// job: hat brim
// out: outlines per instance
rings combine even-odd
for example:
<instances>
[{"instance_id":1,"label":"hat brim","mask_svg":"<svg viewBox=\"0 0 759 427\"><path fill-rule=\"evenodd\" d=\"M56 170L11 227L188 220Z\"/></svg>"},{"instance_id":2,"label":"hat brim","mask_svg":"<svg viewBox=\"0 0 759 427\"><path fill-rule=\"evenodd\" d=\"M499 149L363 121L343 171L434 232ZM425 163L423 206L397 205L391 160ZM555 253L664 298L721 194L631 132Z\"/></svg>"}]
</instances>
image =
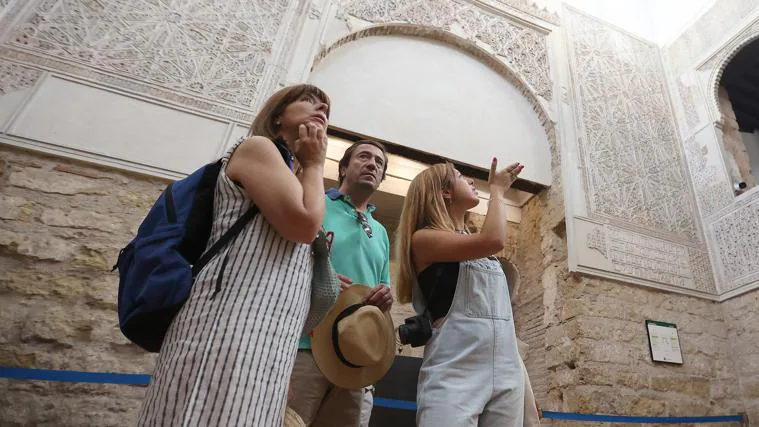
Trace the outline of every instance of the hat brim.
<instances>
[{"instance_id":1,"label":"hat brim","mask_svg":"<svg viewBox=\"0 0 759 427\"><path fill-rule=\"evenodd\" d=\"M336 386L347 389L358 389L373 384L383 377L389 370L393 363L395 352L395 340L393 320L389 312L383 312L383 316L387 326L385 329L386 349L379 362L375 365L358 368L349 367L339 360L332 343L332 328L336 318L346 307L356 304L362 303L372 289L363 285L353 285L341 292L336 302L324 318L312 332L311 341L312 353L317 366L328 380Z\"/></svg>"},{"instance_id":2,"label":"hat brim","mask_svg":"<svg viewBox=\"0 0 759 427\"><path fill-rule=\"evenodd\" d=\"M292 409L289 407L287 407L283 421L282 427L305 427L305 424L301 417Z\"/></svg>"}]
</instances>

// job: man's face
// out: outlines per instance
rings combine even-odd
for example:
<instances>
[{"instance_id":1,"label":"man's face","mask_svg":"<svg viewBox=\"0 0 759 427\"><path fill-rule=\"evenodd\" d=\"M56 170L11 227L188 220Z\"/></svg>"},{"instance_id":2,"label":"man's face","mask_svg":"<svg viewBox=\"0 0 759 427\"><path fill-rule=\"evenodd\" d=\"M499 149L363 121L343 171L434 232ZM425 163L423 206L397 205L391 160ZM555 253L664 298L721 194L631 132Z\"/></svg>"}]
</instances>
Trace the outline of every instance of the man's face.
<instances>
[{"instance_id":1,"label":"man's face","mask_svg":"<svg viewBox=\"0 0 759 427\"><path fill-rule=\"evenodd\" d=\"M346 168L342 171L344 176L344 183L351 187L356 185L376 190L381 183L385 166L385 158L381 149L375 146L368 144L363 144L356 147Z\"/></svg>"}]
</instances>

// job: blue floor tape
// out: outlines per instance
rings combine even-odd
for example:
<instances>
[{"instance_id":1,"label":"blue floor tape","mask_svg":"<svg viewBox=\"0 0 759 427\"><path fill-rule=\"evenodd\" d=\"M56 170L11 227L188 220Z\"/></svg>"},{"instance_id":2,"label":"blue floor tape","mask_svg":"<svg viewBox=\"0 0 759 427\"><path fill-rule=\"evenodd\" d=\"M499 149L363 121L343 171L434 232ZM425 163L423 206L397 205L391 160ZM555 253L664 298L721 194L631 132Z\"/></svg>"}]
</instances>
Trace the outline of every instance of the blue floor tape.
<instances>
[{"instance_id":1,"label":"blue floor tape","mask_svg":"<svg viewBox=\"0 0 759 427\"><path fill-rule=\"evenodd\" d=\"M131 385L145 385L149 384L151 376L146 374L107 373L20 368L14 368L0 367L0 378L4 378L20 380L36 380ZM543 417L547 419L578 421L675 424L686 423L707 423L742 422L744 418L740 415L724 416L681 417L648 417L584 414L547 411L543 411ZM416 411L416 402L378 397L374 397L374 406L385 408Z\"/></svg>"},{"instance_id":2,"label":"blue floor tape","mask_svg":"<svg viewBox=\"0 0 759 427\"><path fill-rule=\"evenodd\" d=\"M393 399L380 397L375 396L373 400L374 406L392 409L408 410L412 411L416 411L416 402L412 401L400 400Z\"/></svg>"},{"instance_id":3,"label":"blue floor tape","mask_svg":"<svg viewBox=\"0 0 759 427\"><path fill-rule=\"evenodd\" d=\"M72 371L20 368L12 368L0 367L0 378L4 378L24 380L35 380L54 381L77 382L128 385L148 385L150 381L151 376L146 374L104 373Z\"/></svg>"},{"instance_id":4,"label":"blue floor tape","mask_svg":"<svg viewBox=\"0 0 759 427\"><path fill-rule=\"evenodd\" d=\"M692 423L711 423L734 422L742 422L744 418L740 415L726 416L677 417L654 417L632 416L601 415L557 412L549 411L543 411L543 417L549 419L576 421L616 422L625 423L650 423L669 424Z\"/></svg>"}]
</instances>

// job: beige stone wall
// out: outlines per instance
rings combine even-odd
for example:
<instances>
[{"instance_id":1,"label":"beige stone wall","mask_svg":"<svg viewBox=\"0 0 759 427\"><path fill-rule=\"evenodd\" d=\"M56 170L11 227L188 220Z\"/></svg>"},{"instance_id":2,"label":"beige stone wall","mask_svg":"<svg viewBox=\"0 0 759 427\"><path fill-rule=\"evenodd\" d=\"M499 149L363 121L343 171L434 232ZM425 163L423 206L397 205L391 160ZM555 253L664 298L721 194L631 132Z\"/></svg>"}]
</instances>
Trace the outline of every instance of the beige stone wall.
<instances>
[{"instance_id":1,"label":"beige stone wall","mask_svg":"<svg viewBox=\"0 0 759 427\"><path fill-rule=\"evenodd\" d=\"M735 179L739 179L747 183L747 189L756 186L757 182L751 172L751 161L741 134L739 130L739 126L727 91L724 87L720 87L718 92L720 109L722 113L722 132L723 136L722 141L728 169Z\"/></svg>"},{"instance_id":2,"label":"beige stone wall","mask_svg":"<svg viewBox=\"0 0 759 427\"><path fill-rule=\"evenodd\" d=\"M154 358L130 343L120 333L116 311L118 276L110 271L119 249L128 242L145 214L166 183L160 180L144 178L101 169L52 157L46 157L0 146L0 292L0 366L105 372L151 373ZM0 380L0 425L132 425L144 391L142 387Z\"/></svg>"},{"instance_id":3,"label":"beige stone wall","mask_svg":"<svg viewBox=\"0 0 759 427\"><path fill-rule=\"evenodd\" d=\"M717 415L735 414L746 409L741 400L736 373L730 357L730 343L728 329L719 303L596 279L568 279L562 286L563 307L557 313L556 323L546 334L546 366L552 378L549 400L555 408L586 412L680 416ZM648 319L677 323L684 362L682 366L651 362L644 322Z\"/></svg>"},{"instance_id":4,"label":"beige stone wall","mask_svg":"<svg viewBox=\"0 0 759 427\"><path fill-rule=\"evenodd\" d=\"M730 347L731 360L737 375L744 406L751 421L755 423L759 422L759 289L750 293L739 296L722 303L722 309L727 322Z\"/></svg>"},{"instance_id":5,"label":"beige stone wall","mask_svg":"<svg viewBox=\"0 0 759 427\"><path fill-rule=\"evenodd\" d=\"M520 282L518 288L512 297L514 308L517 335L526 345L527 350L524 359L535 395L540 405L547 409L556 410L551 406L547 406L547 394L550 388L551 374L546 365L546 357L547 343L545 337L546 332L554 323L555 311L560 309L559 284L566 280L568 271L563 199L558 179L558 170L555 170L555 182L553 187L532 198L523 208L519 233L516 238L517 246L512 259L520 274Z\"/></svg>"},{"instance_id":6,"label":"beige stone wall","mask_svg":"<svg viewBox=\"0 0 759 427\"><path fill-rule=\"evenodd\" d=\"M503 254L516 264L521 274L521 284L514 296L516 326L519 337L528 344L526 363L541 406L551 410L651 415L687 415L728 414L759 406L759 357L756 352L758 291L720 304L620 283L571 275L567 271L563 213L554 189L531 200L524 209L522 226L510 225L510 236L517 244ZM0 274L0 366L108 372L150 373L154 358L128 343L118 330L116 308L117 277L109 271L119 248L129 240L145 213L166 183L161 180L136 176L4 147L0 148ZM145 389L139 387L2 380L4 386L0 392L0 425L132 425ZM645 318L678 323L685 363L682 367L651 363L644 322ZM397 305L392 312L397 325L412 314L410 307ZM400 354L421 356L421 349L406 349Z\"/></svg>"},{"instance_id":7,"label":"beige stone wall","mask_svg":"<svg viewBox=\"0 0 759 427\"><path fill-rule=\"evenodd\" d=\"M553 189L532 199L523 210L518 250L515 260L523 279L515 300L517 335L529 345L525 362L538 400L544 409L573 412L657 416L728 415L743 411L752 403L742 397L751 395L753 383L748 380L741 391L731 353L736 336L751 330L757 319L749 317L739 325L724 315L722 304L686 296L653 290L630 284L572 274L568 270L565 231L557 191ZM646 319L670 322L678 325L684 362L682 366L655 363L651 361L645 324ZM751 344L745 343L740 362L756 377L752 355L758 360ZM741 318L740 312L751 313L751 301L735 302L735 318Z\"/></svg>"}]
</instances>

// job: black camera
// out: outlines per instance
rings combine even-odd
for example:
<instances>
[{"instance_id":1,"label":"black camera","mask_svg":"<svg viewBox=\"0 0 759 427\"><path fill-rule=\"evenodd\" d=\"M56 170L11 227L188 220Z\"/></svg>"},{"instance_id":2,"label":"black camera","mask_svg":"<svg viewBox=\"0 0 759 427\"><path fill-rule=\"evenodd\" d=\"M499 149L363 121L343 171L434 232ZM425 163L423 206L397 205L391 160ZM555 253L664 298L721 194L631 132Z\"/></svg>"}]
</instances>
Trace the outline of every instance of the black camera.
<instances>
[{"instance_id":1,"label":"black camera","mask_svg":"<svg viewBox=\"0 0 759 427\"><path fill-rule=\"evenodd\" d=\"M428 310L425 310L423 314L405 319L404 325L400 325L398 331L400 342L404 345L410 344L413 347L419 347L425 345L431 337L432 335L431 317Z\"/></svg>"}]
</instances>

